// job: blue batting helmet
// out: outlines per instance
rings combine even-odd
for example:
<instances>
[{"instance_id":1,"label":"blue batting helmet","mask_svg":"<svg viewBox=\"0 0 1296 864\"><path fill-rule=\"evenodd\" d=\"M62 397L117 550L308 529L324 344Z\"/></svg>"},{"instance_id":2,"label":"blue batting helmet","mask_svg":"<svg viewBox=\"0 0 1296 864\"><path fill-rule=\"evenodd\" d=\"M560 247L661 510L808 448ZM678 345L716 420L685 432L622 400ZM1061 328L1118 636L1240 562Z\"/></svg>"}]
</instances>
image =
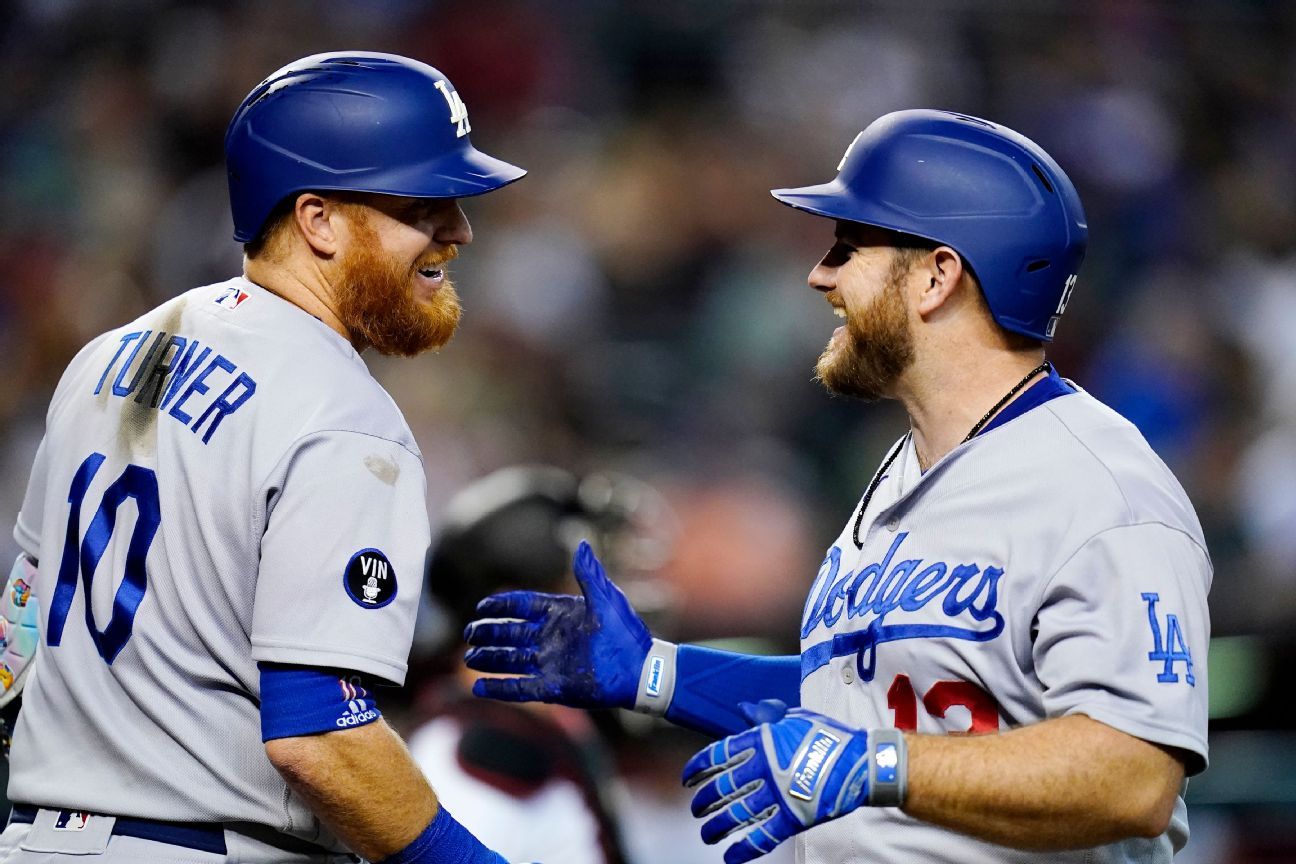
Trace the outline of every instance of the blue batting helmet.
<instances>
[{"instance_id":1,"label":"blue batting helmet","mask_svg":"<svg viewBox=\"0 0 1296 864\"><path fill-rule=\"evenodd\" d=\"M236 111L226 133L225 148L236 241L247 243L257 237L274 208L289 195L310 190L358 191L422 198L456 198L484 194L523 177L525 170L477 151L467 138L470 127L464 103L446 77L429 65L393 54L348 51L312 55L281 68L254 88Z\"/></svg>"},{"instance_id":2,"label":"blue batting helmet","mask_svg":"<svg viewBox=\"0 0 1296 864\"><path fill-rule=\"evenodd\" d=\"M995 321L1007 330L1049 342L1068 301L1087 245L1087 225L1079 196L1065 173L1043 149L1021 134L985 120L938 110L905 110L884 115L858 134L838 166L838 176L829 183L801 188L771 190L774 197L785 204L821 216L875 226L923 238L955 249L976 275Z\"/></svg>"}]
</instances>

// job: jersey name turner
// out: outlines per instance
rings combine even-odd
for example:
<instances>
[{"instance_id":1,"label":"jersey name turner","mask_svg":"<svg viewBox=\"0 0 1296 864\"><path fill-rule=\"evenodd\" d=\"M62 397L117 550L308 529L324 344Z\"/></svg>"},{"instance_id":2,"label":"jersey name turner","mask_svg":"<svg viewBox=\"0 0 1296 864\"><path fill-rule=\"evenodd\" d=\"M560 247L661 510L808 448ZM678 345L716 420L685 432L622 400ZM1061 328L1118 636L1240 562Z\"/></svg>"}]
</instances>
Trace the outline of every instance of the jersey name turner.
<instances>
[{"instance_id":1,"label":"jersey name turner","mask_svg":"<svg viewBox=\"0 0 1296 864\"><path fill-rule=\"evenodd\" d=\"M135 403L157 410L186 425L207 444L224 418L232 414L256 393L256 381L212 346L201 344L197 339L163 331L138 330L122 335L115 352L104 369L93 392L99 396L115 368L117 373L108 392L115 397L128 398L133 394ZM207 397L205 402L187 405L194 396ZM208 396L213 387L223 386L214 399ZM146 342L150 345L140 361L136 362ZM220 374L210 384L208 379L218 370Z\"/></svg>"},{"instance_id":2,"label":"jersey name turner","mask_svg":"<svg viewBox=\"0 0 1296 864\"><path fill-rule=\"evenodd\" d=\"M404 680L419 595L417 580L397 591L397 577L422 571L429 544L425 475L417 447L400 411L347 339L290 303L241 277L186 292L88 344L69 364L54 394L13 536L38 565L31 591L43 603L39 671L29 682L16 728L9 791L12 801L173 822L238 822L262 825L330 849L341 848L268 760L262 740L260 663L342 670L399 684ZM350 695L349 717L363 719L367 708Z\"/></svg>"}]
</instances>

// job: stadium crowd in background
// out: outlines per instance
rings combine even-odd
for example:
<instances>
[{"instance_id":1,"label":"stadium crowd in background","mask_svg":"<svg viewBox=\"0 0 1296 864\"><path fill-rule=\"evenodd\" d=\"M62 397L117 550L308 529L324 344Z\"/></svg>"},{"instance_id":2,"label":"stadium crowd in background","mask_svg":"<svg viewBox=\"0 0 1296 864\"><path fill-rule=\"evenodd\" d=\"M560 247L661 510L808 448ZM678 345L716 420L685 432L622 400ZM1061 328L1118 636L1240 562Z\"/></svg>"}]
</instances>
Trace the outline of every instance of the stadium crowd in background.
<instances>
[{"instance_id":1,"label":"stadium crowd in background","mask_svg":"<svg viewBox=\"0 0 1296 864\"><path fill-rule=\"evenodd\" d=\"M1296 504L1296 173L1296 10L1280 2L1107 3L943 0L928 3L728 0L710 3L583 0L554 7L532 0L471 4L381 0L357 4L210 2L27 0L0 9L0 347L9 367L0 380L0 501L8 519L17 511L54 382L78 346L177 292L236 273L242 250L231 239L220 140L231 110L262 72L310 52L352 47L399 52L434 64L457 82L484 147L507 150L533 174L510 195L475 206L476 253L455 266L466 310L460 334L436 361L368 362L404 410L424 455L433 530L451 493L502 465L538 460L581 472L612 466L644 478L665 494L683 527L661 576L674 592L678 639L720 635L766 637L782 652L821 556L903 419L893 405L863 411L823 395L810 368L835 322L821 305L805 302L805 263L822 253L820 231L769 199L771 186L819 180L838 161L840 144L884 111L927 104L992 117L1031 136L1063 163L1085 199L1091 239L1083 275L1051 357L1060 371L1135 422L1193 497L1215 562L1212 661L1238 664L1212 680L1216 732L1260 727L1276 742L1292 728L1270 674L1296 655ZM1250 788L1231 781L1227 735L1213 737L1212 770L1201 778L1187 860L1251 862L1293 852L1288 825L1296 800L1273 759ZM7 561L18 549L0 536Z\"/></svg>"}]
</instances>

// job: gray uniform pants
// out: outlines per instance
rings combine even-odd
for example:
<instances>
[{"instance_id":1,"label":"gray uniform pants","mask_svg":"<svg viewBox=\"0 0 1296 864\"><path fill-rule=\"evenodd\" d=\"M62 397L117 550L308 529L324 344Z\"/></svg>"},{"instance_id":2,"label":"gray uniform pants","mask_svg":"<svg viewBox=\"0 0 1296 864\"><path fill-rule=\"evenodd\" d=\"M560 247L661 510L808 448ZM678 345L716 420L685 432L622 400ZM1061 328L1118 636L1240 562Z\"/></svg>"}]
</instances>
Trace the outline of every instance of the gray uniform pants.
<instances>
[{"instance_id":1,"label":"gray uniform pants","mask_svg":"<svg viewBox=\"0 0 1296 864\"><path fill-rule=\"evenodd\" d=\"M227 828L224 833L227 853L223 855L150 840L112 834L113 817L94 816L79 830L59 830L54 827L53 811L42 811L34 824L11 823L0 836L0 864L127 864L132 861L150 864L345 864L359 860L351 856L295 853Z\"/></svg>"}]
</instances>

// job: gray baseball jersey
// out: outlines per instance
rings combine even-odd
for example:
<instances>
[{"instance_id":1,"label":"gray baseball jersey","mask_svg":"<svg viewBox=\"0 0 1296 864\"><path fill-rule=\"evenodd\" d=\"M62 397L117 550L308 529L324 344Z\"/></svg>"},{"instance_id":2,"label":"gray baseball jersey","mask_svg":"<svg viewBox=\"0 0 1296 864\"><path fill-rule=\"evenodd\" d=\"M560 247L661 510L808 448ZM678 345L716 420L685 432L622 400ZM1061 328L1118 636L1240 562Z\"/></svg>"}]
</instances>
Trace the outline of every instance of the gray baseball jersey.
<instances>
[{"instance_id":1,"label":"gray baseball jersey","mask_svg":"<svg viewBox=\"0 0 1296 864\"><path fill-rule=\"evenodd\" d=\"M923 474L909 442L877 489L856 531L855 515L829 551L810 592L802 622L802 705L860 728L893 727L927 733L991 732L1064 715L1081 713L1139 738L1189 751L1203 768L1207 754L1207 595L1213 573L1198 520L1182 488L1132 425L1082 391L1053 399L955 449ZM1182 796L1165 835L1068 853L1027 853L994 846L915 820L894 808L864 808L799 836L798 860L810 864L853 862L1166 862L1187 840L1187 825Z\"/></svg>"},{"instance_id":2,"label":"gray baseball jersey","mask_svg":"<svg viewBox=\"0 0 1296 864\"><path fill-rule=\"evenodd\" d=\"M41 645L14 739L10 797L24 803L164 820L254 822L318 842L334 844L268 761L260 737L258 661L336 667L403 682L430 537L421 457L401 413L347 340L307 313L247 280L239 278L188 292L89 344L72 361L56 390L14 535L40 563L35 591L42 601Z\"/></svg>"}]
</instances>

